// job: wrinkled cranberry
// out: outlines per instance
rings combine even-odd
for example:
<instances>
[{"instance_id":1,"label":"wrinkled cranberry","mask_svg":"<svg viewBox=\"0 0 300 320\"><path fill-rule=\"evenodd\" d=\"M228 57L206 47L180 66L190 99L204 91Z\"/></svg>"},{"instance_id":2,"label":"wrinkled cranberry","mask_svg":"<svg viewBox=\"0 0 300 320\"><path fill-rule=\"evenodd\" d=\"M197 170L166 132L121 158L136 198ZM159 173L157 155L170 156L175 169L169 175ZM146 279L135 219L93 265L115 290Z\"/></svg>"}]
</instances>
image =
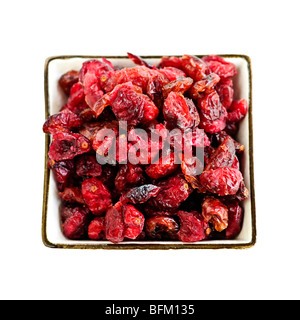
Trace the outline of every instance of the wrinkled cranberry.
<instances>
[{"instance_id":1,"label":"wrinkled cranberry","mask_svg":"<svg viewBox=\"0 0 300 320\"><path fill-rule=\"evenodd\" d=\"M226 78L235 76L237 72L236 67L233 63L228 62L223 58L219 56L214 55L210 55L210 56L203 57L202 59L208 66L211 72L215 73L216 74L221 78Z\"/></svg>"},{"instance_id":2,"label":"wrinkled cranberry","mask_svg":"<svg viewBox=\"0 0 300 320\"><path fill-rule=\"evenodd\" d=\"M81 155L76 161L76 172L78 176L89 176L96 177L101 176L102 172L102 166L98 163L95 155Z\"/></svg>"},{"instance_id":3,"label":"wrinkled cranberry","mask_svg":"<svg viewBox=\"0 0 300 320\"><path fill-rule=\"evenodd\" d=\"M131 165L129 162L128 164L120 165L120 167L117 175L115 179L115 185L116 189L120 192L126 190L127 188L143 184L144 180L144 172L141 166L137 165Z\"/></svg>"},{"instance_id":4,"label":"wrinkled cranberry","mask_svg":"<svg viewBox=\"0 0 300 320\"><path fill-rule=\"evenodd\" d=\"M62 75L58 81L59 85L67 96L69 96L71 88L74 84L78 82L79 78L79 72L74 70L72 70Z\"/></svg>"},{"instance_id":5,"label":"wrinkled cranberry","mask_svg":"<svg viewBox=\"0 0 300 320\"><path fill-rule=\"evenodd\" d=\"M85 204L85 203L84 199L82 195L81 188L77 187L68 187L63 190L63 191L59 193L59 195L62 199L64 201L72 203L76 203Z\"/></svg>"},{"instance_id":6,"label":"wrinkled cranberry","mask_svg":"<svg viewBox=\"0 0 300 320\"><path fill-rule=\"evenodd\" d=\"M109 208L106 213L105 220L105 224L106 228L105 231L107 240L108 240L114 243L118 243L123 241L124 240L124 236L125 224L121 205L118 202L116 205Z\"/></svg>"},{"instance_id":7,"label":"wrinkled cranberry","mask_svg":"<svg viewBox=\"0 0 300 320\"><path fill-rule=\"evenodd\" d=\"M149 238L154 239L160 240L165 239L170 239L175 240L178 238L177 233L179 229L179 227L177 223L174 219L170 217L160 216L156 216L146 220L145 226L146 234Z\"/></svg>"},{"instance_id":8,"label":"wrinkled cranberry","mask_svg":"<svg viewBox=\"0 0 300 320\"><path fill-rule=\"evenodd\" d=\"M144 227L145 219L142 213L137 210L134 206L130 205L125 205L122 209L124 217L125 230L124 231L124 237L130 239L134 240L135 239L142 233Z\"/></svg>"},{"instance_id":9,"label":"wrinkled cranberry","mask_svg":"<svg viewBox=\"0 0 300 320\"><path fill-rule=\"evenodd\" d=\"M105 230L106 230L105 225L105 217L95 217L90 223L88 227L88 236L91 240L95 240L106 239Z\"/></svg>"},{"instance_id":10,"label":"wrinkled cranberry","mask_svg":"<svg viewBox=\"0 0 300 320\"><path fill-rule=\"evenodd\" d=\"M227 121L230 122L238 122L242 120L246 115L248 111L248 105L247 100L243 99L235 101L233 101L233 102L228 110Z\"/></svg>"},{"instance_id":11,"label":"wrinkled cranberry","mask_svg":"<svg viewBox=\"0 0 300 320\"><path fill-rule=\"evenodd\" d=\"M210 233L211 229L209 227L208 223L205 222L203 218L201 218L199 213L197 212L192 212L178 211L177 215L179 216L180 220L180 229L178 233L178 236L181 241L186 242L195 242L203 240L207 238Z\"/></svg>"},{"instance_id":12,"label":"wrinkled cranberry","mask_svg":"<svg viewBox=\"0 0 300 320\"><path fill-rule=\"evenodd\" d=\"M153 179L159 179L167 176L170 175L176 171L179 166L178 161L178 159L176 164L176 157L174 153L173 153L168 156L162 157L156 162L148 166L146 170L145 171L148 176Z\"/></svg>"},{"instance_id":13,"label":"wrinkled cranberry","mask_svg":"<svg viewBox=\"0 0 300 320\"><path fill-rule=\"evenodd\" d=\"M75 165L74 160L56 161L52 160L54 159L49 159L48 162L48 168L50 168L51 169L55 179L58 190L62 192L66 187L70 181L75 171Z\"/></svg>"},{"instance_id":14,"label":"wrinkled cranberry","mask_svg":"<svg viewBox=\"0 0 300 320\"><path fill-rule=\"evenodd\" d=\"M50 146L49 153L49 157L54 160L57 161L72 159L76 156L89 152L91 149L91 144L89 140L85 137L80 134L71 133L63 132L58 133L54 134L52 142Z\"/></svg>"},{"instance_id":15,"label":"wrinkled cranberry","mask_svg":"<svg viewBox=\"0 0 300 320\"><path fill-rule=\"evenodd\" d=\"M243 209L240 205L238 201L234 200L226 202L226 205L228 209L228 227L225 232L225 235L226 239L234 239L240 232L242 228L243 216Z\"/></svg>"},{"instance_id":16,"label":"wrinkled cranberry","mask_svg":"<svg viewBox=\"0 0 300 320\"><path fill-rule=\"evenodd\" d=\"M111 193L105 185L98 179L94 177L84 180L82 184L82 194L85 201L91 212L95 215L102 215L105 213L106 209L112 205L112 198Z\"/></svg>"},{"instance_id":17,"label":"wrinkled cranberry","mask_svg":"<svg viewBox=\"0 0 300 320\"><path fill-rule=\"evenodd\" d=\"M122 203L132 203L134 204L143 203L147 202L150 198L155 197L156 197L161 190L158 186L150 184L148 184L137 187L131 189L121 196L120 200L118 200Z\"/></svg>"},{"instance_id":18,"label":"wrinkled cranberry","mask_svg":"<svg viewBox=\"0 0 300 320\"><path fill-rule=\"evenodd\" d=\"M213 197L206 197L204 200L202 207L202 215L205 221L211 223L216 231L221 232L228 227L228 208L219 200Z\"/></svg>"}]
</instances>

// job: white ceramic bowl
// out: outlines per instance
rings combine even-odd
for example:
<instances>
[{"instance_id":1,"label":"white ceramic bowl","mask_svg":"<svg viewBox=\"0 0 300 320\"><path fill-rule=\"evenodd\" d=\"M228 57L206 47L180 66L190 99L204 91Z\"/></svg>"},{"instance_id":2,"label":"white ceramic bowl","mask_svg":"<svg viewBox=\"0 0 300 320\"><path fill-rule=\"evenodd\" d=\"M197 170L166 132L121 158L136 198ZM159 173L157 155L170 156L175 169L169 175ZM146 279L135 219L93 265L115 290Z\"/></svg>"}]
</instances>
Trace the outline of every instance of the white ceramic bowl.
<instances>
[{"instance_id":1,"label":"white ceramic bowl","mask_svg":"<svg viewBox=\"0 0 300 320\"><path fill-rule=\"evenodd\" d=\"M252 123L252 87L251 64L249 57L242 55L221 55L227 60L235 64L238 71L238 75L234 77L235 99L247 98L249 105L249 113L241 122L237 140L245 145L245 150L241 164L241 170L243 173L246 185L250 193L250 198L243 202L244 210L244 219L241 232L237 238L233 240L215 240L203 241L195 243L185 243L173 241L134 241L115 244L105 241L78 240L76 241L67 239L63 234L61 229L59 213L60 199L58 196L54 179L46 164L50 140L46 134L45 162L45 173L44 194L42 228L42 238L45 245L52 248L105 249L195 249L249 248L254 245L256 241L255 195L254 190ZM59 56L46 59L45 70L45 114L46 118L50 115L57 113L61 107L66 102L66 98L58 85L58 81L61 75L71 70L80 70L82 63L87 60L102 57L86 56ZM111 61L115 67L130 67L134 66L133 62L126 57L104 57ZM151 63L157 63L161 57L144 57Z\"/></svg>"}]
</instances>

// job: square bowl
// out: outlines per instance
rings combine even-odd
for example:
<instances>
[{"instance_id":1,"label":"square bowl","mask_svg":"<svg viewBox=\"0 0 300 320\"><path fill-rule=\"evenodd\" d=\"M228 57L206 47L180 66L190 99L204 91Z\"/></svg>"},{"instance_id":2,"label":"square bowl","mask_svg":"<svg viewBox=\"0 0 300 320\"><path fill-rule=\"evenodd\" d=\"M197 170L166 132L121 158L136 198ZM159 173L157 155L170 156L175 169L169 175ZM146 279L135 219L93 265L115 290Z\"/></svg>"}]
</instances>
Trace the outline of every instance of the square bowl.
<instances>
[{"instance_id":1,"label":"square bowl","mask_svg":"<svg viewBox=\"0 0 300 320\"><path fill-rule=\"evenodd\" d=\"M65 237L62 232L60 222L59 211L60 201L54 179L51 172L47 167L47 160L50 143L50 137L46 134L45 143L44 193L43 204L42 227L42 239L45 246L52 248L77 249L180 249L223 249L227 248L236 249L242 249L252 247L256 241L256 220L255 201L254 178L253 155L252 97L252 80L251 61L249 57L244 55L220 55L228 61L232 62L236 65L238 73L233 79L234 83L235 93L234 99L240 99L244 98L248 100L249 107L249 111L246 117L241 121L239 131L236 139L245 146L245 149L241 163L241 170L244 176L245 183L249 191L250 197L242 203L244 210L244 217L242 229L238 237L233 240L211 240L192 243L186 243L175 241L130 241L116 244L106 241L80 240L70 240ZM134 67L133 63L128 57L122 56L55 56L47 59L45 65L45 76L44 80L45 94L45 118L58 112L63 104L66 102L66 98L58 84L59 77L70 70L80 70L82 63L91 59L99 59L103 57L111 61L115 67L119 68L126 67ZM148 56L144 59L151 63L158 63L162 56ZM200 58L205 55L196 55Z\"/></svg>"}]
</instances>

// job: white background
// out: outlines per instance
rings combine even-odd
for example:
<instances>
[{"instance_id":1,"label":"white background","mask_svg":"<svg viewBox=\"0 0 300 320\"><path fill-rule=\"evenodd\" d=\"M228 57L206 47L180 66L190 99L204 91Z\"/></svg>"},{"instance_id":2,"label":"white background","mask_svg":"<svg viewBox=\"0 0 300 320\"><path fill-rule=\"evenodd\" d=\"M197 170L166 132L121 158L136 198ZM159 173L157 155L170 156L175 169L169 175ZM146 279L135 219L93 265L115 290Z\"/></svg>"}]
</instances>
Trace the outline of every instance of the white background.
<instances>
[{"instance_id":1,"label":"white background","mask_svg":"<svg viewBox=\"0 0 300 320\"><path fill-rule=\"evenodd\" d=\"M299 16L298 1L202 1L198 0L106 1L2 1L0 7L1 56L0 81L1 184L0 257L0 299L300 299L299 253L300 203L299 145L300 113L299 93L300 83ZM41 231L44 155L44 136L42 129L44 118L43 71L45 58L54 55L124 55L128 51L141 55L180 54L246 54L251 57L253 66L253 95L256 199L258 242L253 248L245 250L153 251L87 251L49 249L42 244Z\"/></svg>"}]
</instances>

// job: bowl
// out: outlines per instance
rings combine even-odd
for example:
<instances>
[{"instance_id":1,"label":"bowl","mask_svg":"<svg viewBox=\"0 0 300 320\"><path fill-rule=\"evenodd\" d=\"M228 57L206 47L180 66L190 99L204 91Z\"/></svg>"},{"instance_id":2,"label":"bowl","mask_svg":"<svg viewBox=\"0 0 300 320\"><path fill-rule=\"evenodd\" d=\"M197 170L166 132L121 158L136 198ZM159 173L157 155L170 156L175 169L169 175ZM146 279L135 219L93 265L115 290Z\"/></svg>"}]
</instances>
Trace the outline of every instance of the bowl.
<instances>
[{"instance_id":1,"label":"bowl","mask_svg":"<svg viewBox=\"0 0 300 320\"><path fill-rule=\"evenodd\" d=\"M241 170L244 176L245 183L250 192L250 197L242 203L244 210L244 218L241 232L238 237L232 240L211 240L192 243L186 243L175 241L131 241L114 244L108 241L74 240L67 239L63 234L61 229L59 213L60 199L58 195L56 185L51 172L47 167L47 160L50 143L50 137L46 134L45 143L45 157L44 180L43 206L42 221L42 239L45 246L52 248L77 249L151 249L159 249L161 250L170 249L241 249L253 247L256 242L256 220L255 201L254 178L253 155L252 99L252 80L251 61L249 57L245 55L219 55L227 60L234 63L237 68L238 74L233 78L235 91L235 99L247 98L249 105L249 111L247 116L241 121L239 131L236 139L245 146L245 149L241 163ZM62 105L66 102L66 98L58 83L59 78L65 73L70 70L80 70L82 63L90 59L105 58L111 61L116 68L133 67L133 63L127 56L55 56L47 59L45 63L44 85L45 91L45 118L58 112ZM160 62L161 56L148 56L142 57L152 64ZM205 55L196 55L200 58Z\"/></svg>"}]
</instances>

